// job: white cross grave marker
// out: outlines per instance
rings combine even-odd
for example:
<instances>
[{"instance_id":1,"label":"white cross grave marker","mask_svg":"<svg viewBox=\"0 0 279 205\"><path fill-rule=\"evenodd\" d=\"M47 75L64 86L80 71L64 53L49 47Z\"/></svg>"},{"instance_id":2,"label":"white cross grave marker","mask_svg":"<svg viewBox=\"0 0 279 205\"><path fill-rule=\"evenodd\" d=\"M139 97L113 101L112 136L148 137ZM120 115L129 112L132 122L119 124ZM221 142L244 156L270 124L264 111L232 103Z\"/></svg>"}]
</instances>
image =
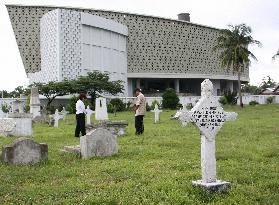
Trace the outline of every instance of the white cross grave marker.
<instances>
[{"instance_id":1,"label":"white cross grave marker","mask_svg":"<svg viewBox=\"0 0 279 205\"><path fill-rule=\"evenodd\" d=\"M88 104L86 111L87 125L91 125L91 115L96 112L92 110L91 110Z\"/></svg>"},{"instance_id":2,"label":"white cross grave marker","mask_svg":"<svg viewBox=\"0 0 279 205\"><path fill-rule=\"evenodd\" d=\"M59 112L57 108L55 111L54 117L53 115L54 119L54 127L58 128L58 124L60 119L63 119L64 116L60 113Z\"/></svg>"},{"instance_id":3,"label":"white cross grave marker","mask_svg":"<svg viewBox=\"0 0 279 205\"><path fill-rule=\"evenodd\" d=\"M64 106L61 112L61 113L63 117L64 122L66 119L66 117L69 112L67 111L66 110Z\"/></svg>"},{"instance_id":4,"label":"white cross grave marker","mask_svg":"<svg viewBox=\"0 0 279 205\"><path fill-rule=\"evenodd\" d=\"M193 185L200 186L204 188L209 192L216 191L221 191L230 187L230 183L225 181L217 180L216 173L215 141L215 137L223 125L227 121L232 121L236 119L237 113L224 112L223 108L219 105L218 99L213 96L213 86L212 82L208 78L201 83L201 97L197 104L193 107L191 111L185 112L181 115L180 120L195 123L199 129L201 134L201 165L202 179L192 182Z\"/></svg>"},{"instance_id":5,"label":"white cross grave marker","mask_svg":"<svg viewBox=\"0 0 279 205\"><path fill-rule=\"evenodd\" d=\"M154 110L151 110L151 112L154 112L155 117L154 122L157 123L160 121L160 114L162 111L163 110L159 110L158 105L159 104L155 104L155 106Z\"/></svg>"}]
</instances>

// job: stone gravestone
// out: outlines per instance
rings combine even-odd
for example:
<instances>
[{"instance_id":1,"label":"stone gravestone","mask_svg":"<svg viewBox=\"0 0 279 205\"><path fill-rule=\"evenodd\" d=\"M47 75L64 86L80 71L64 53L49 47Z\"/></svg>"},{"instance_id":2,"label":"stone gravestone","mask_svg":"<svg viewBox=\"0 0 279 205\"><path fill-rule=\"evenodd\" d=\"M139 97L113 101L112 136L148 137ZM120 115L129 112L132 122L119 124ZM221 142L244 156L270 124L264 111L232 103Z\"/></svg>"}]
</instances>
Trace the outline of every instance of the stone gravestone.
<instances>
[{"instance_id":1,"label":"stone gravestone","mask_svg":"<svg viewBox=\"0 0 279 205\"><path fill-rule=\"evenodd\" d=\"M61 112L61 113L63 117L64 122L66 119L66 117L69 112L67 111L66 110L64 106Z\"/></svg>"},{"instance_id":2,"label":"stone gravestone","mask_svg":"<svg viewBox=\"0 0 279 205\"><path fill-rule=\"evenodd\" d=\"M64 118L64 116L61 112L60 114L57 108L55 111L55 114L53 115L52 116L54 120L54 127L58 128L59 124L59 120Z\"/></svg>"},{"instance_id":3,"label":"stone gravestone","mask_svg":"<svg viewBox=\"0 0 279 205\"><path fill-rule=\"evenodd\" d=\"M106 98L103 98L101 97L96 99L95 108L96 106L95 111L95 119L98 121L108 120L108 115L106 102Z\"/></svg>"},{"instance_id":4,"label":"stone gravestone","mask_svg":"<svg viewBox=\"0 0 279 205\"><path fill-rule=\"evenodd\" d=\"M181 109L179 114L177 118L181 121L183 127L186 126L190 121L191 123L190 117L191 119L190 112L188 110L186 105L183 105L183 108Z\"/></svg>"},{"instance_id":5,"label":"stone gravestone","mask_svg":"<svg viewBox=\"0 0 279 205\"><path fill-rule=\"evenodd\" d=\"M15 127L11 133L11 135L13 135L19 137L31 137L33 132L32 129L32 115L27 113L10 113L12 114L8 114L8 118L12 119L16 122L16 126Z\"/></svg>"},{"instance_id":6,"label":"stone gravestone","mask_svg":"<svg viewBox=\"0 0 279 205\"><path fill-rule=\"evenodd\" d=\"M155 104L155 106L154 110L151 110L151 112L154 112L154 121L155 123L159 123L160 119L160 114L162 111L163 110L159 110L158 105L159 104Z\"/></svg>"},{"instance_id":7,"label":"stone gravestone","mask_svg":"<svg viewBox=\"0 0 279 205\"><path fill-rule=\"evenodd\" d=\"M40 102L38 88L36 87L35 87L31 88L30 107L30 112L33 116L33 119L37 117L40 117L41 115Z\"/></svg>"},{"instance_id":8,"label":"stone gravestone","mask_svg":"<svg viewBox=\"0 0 279 205\"><path fill-rule=\"evenodd\" d=\"M12 102L12 113L24 113L24 106L25 102L21 100L18 100L18 99Z\"/></svg>"},{"instance_id":9,"label":"stone gravestone","mask_svg":"<svg viewBox=\"0 0 279 205\"><path fill-rule=\"evenodd\" d=\"M118 152L117 137L111 134L111 132L106 129L102 128L98 128L94 130L93 130L84 136L83 135L80 139L80 145L81 155L83 159L88 159L97 156L111 156L117 153Z\"/></svg>"},{"instance_id":10,"label":"stone gravestone","mask_svg":"<svg viewBox=\"0 0 279 205\"><path fill-rule=\"evenodd\" d=\"M207 192L224 191L230 187L230 183L225 181L217 180L216 171L215 143L215 139L217 134L225 122L235 120L237 116L237 113L232 113L224 112L223 108L219 105L218 99L213 96L213 86L212 82L208 78L202 82L201 87L201 97L200 99L190 112L189 111L185 111L180 115L180 119L187 123L191 121L199 128L201 135L201 167L202 179L192 182L193 185L203 187Z\"/></svg>"},{"instance_id":11,"label":"stone gravestone","mask_svg":"<svg viewBox=\"0 0 279 205\"><path fill-rule=\"evenodd\" d=\"M92 130L84 136L83 135L80 139L80 145L68 146L64 146L64 149L60 151L81 155L82 159L88 159L94 157L98 157L111 156L115 154L117 154L118 150L117 140L117 136L112 134L111 132L104 128L98 128L93 130Z\"/></svg>"},{"instance_id":12,"label":"stone gravestone","mask_svg":"<svg viewBox=\"0 0 279 205\"><path fill-rule=\"evenodd\" d=\"M87 123L85 124L90 125L91 125L91 116L94 112L94 111L90 109L89 105L88 104L86 111L86 117Z\"/></svg>"},{"instance_id":13,"label":"stone gravestone","mask_svg":"<svg viewBox=\"0 0 279 205\"><path fill-rule=\"evenodd\" d=\"M2 156L4 161L14 165L23 165L34 164L39 162L43 160L47 160L48 158L48 145L46 144L40 144L30 139L24 138L19 138L13 143L9 145L3 147L2 152Z\"/></svg>"},{"instance_id":14,"label":"stone gravestone","mask_svg":"<svg viewBox=\"0 0 279 205\"><path fill-rule=\"evenodd\" d=\"M0 121L0 135L6 136L11 135L11 134L15 128L16 126L16 121L10 118L1 118Z\"/></svg>"}]
</instances>

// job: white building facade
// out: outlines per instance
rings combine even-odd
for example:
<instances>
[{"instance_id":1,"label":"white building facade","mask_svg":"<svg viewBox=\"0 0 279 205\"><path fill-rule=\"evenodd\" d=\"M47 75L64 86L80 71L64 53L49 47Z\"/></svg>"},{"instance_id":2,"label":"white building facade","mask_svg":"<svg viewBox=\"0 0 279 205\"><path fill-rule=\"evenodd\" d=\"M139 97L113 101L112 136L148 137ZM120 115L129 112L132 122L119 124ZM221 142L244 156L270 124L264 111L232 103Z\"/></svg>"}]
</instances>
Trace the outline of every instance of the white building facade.
<instances>
[{"instance_id":1,"label":"white building facade","mask_svg":"<svg viewBox=\"0 0 279 205\"><path fill-rule=\"evenodd\" d=\"M39 82L60 81L64 79L75 79L81 75L86 75L88 72L95 71L107 72L110 76L110 80L119 80L123 81L125 90L124 94L127 95L127 42L128 30L126 26L111 20L106 19L101 17L85 13L69 10L61 9L57 9L47 13L42 17L40 23L41 71L27 74L32 82Z\"/></svg>"},{"instance_id":2,"label":"white building facade","mask_svg":"<svg viewBox=\"0 0 279 205\"><path fill-rule=\"evenodd\" d=\"M59 81L65 79L73 79L90 71L97 70L109 73L111 80L124 80L125 96L133 96L133 90L137 87L141 88L146 96L160 96L166 88L174 88L180 96L200 96L200 84L205 79L210 79L214 86L214 95L221 95L228 90L237 91L237 74L222 67L218 52L212 52L220 33L220 29L215 28L190 22L190 17L188 13L179 14L177 19L172 19L121 12L82 8L71 8L51 6L38 6L6 5L24 66L26 72L31 80L36 82ZM249 82L249 70L247 66L241 76L241 82Z\"/></svg>"}]
</instances>

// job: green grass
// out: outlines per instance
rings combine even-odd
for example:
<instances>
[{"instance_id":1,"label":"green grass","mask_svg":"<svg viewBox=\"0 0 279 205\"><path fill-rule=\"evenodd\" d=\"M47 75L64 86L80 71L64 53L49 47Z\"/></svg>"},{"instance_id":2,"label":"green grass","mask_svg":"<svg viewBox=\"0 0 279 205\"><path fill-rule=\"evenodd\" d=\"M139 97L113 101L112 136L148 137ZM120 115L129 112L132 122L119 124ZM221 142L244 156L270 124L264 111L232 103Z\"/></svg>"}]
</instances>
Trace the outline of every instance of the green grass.
<instances>
[{"instance_id":1,"label":"green grass","mask_svg":"<svg viewBox=\"0 0 279 205\"><path fill-rule=\"evenodd\" d=\"M118 113L116 117L111 115L111 119L124 119L129 120L128 135L118 138L119 148L119 153L113 157L84 160L79 159L76 155L63 153L59 151L64 145L71 145L78 144L79 140L73 137L75 123L74 116L70 116L68 120L60 124L60 128L55 129L44 124L34 124L34 139L39 142L46 142L49 146L49 160L34 166L11 166L0 162L0 204L221 204L279 204L279 105L267 105L263 106L247 107L242 110L237 107L226 107L226 111L235 111L239 114L237 121L226 123L219 133L216 140L217 174L219 179L226 180L232 183L231 192L209 195L192 187L191 181L200 179L200 138L198 129L191 124L184 128L176 121L169 120L170 115L176 111L163 111L160 124L153 124L153 113L148 113L144 121L145 125L145 135L138 137L134 135L134 118L131 112ZM12 142L15 138L1 138L1 146Z\"/></svg>"}]
</instances>

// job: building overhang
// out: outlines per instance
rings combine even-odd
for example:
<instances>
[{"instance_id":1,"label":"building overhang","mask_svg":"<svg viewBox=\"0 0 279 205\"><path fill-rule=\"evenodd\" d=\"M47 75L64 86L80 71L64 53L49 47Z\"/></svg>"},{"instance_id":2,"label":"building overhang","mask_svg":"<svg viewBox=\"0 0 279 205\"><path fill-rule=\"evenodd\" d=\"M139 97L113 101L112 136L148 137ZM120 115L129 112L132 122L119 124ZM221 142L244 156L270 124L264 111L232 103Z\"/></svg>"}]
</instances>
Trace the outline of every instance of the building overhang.
<instances>
[{"instance_id":1,"label":"building overhang","mask_svg":"<svg viewBox=\"0 0 279 205\"><path fill-rule=\"evenodd\" d=\"M128 73L127 76L129 78L164 78L169 79L173 78L182 79L196 79L198 78L205 79L232 80L237 81L238 79L239 78L235 75L219 75L213 74L215 75L207 74L197 74L179 73ZM243 76L241 77L241 81L245 82L249 82L250 81L249 77Z\"/></svg>"}]
</instances>

